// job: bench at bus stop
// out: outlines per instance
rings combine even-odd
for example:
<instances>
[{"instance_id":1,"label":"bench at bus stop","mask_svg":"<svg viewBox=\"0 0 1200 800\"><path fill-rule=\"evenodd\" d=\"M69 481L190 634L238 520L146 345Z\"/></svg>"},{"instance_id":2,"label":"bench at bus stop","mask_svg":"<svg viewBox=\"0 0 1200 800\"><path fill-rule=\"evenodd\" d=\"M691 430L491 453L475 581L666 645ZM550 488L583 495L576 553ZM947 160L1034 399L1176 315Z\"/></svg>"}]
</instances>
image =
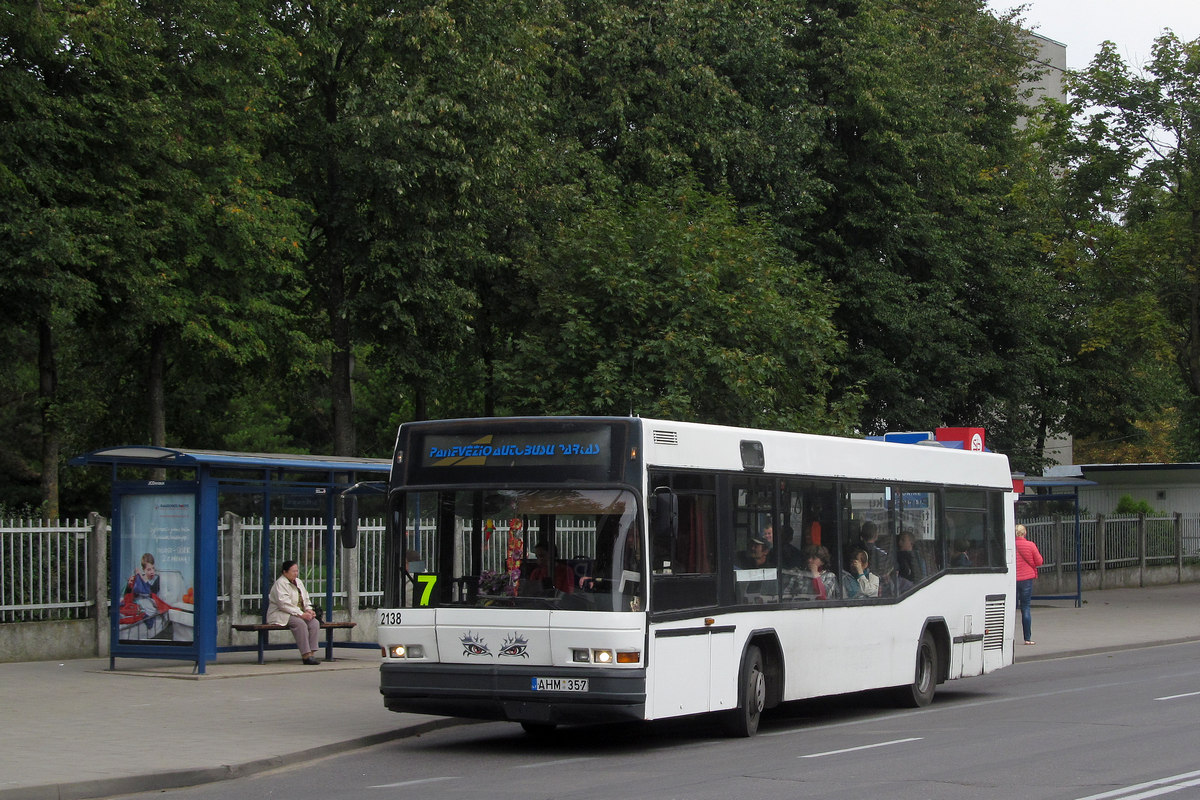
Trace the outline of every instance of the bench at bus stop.
<instances>
[{"instance_id":1,"label":"bench at bus stop","mask_svg":"<svg viewBox=\"0 0 1200 800\"><path fill-rule=\"evenodd\" d=\"M268 623L253 623L251 624L233 624L232 628L237 631L246 632L255 632L257 636L257 642L258 664L264 664L264 653L266 649L270 633L278 631L290 632L288 626ZM332 651L335 644L333 634L335 630L344 629L348 630L354 628L357 623L348 621L344 622L320 621L320 628L325 630L325 648L327 661L333 661Z\"/></svg>"}]
</instances>

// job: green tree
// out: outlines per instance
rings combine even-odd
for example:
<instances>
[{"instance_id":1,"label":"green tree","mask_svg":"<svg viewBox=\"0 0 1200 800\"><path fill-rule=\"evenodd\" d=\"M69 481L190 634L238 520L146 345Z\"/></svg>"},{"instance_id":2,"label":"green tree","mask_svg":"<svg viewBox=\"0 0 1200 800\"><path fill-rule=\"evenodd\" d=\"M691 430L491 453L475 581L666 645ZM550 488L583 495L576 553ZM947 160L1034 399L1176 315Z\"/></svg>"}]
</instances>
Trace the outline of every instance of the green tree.
<instances>
[{"instance_id":1,"label":"green tree","mask_svg":"<svg viewBox=\"0 0 1200 800\"><path fill-rule=\"evenodd\" d=\"M77 447L91 445L96 409L82 408L75 398L87 394L117 419L101 427L129 431L128 439L165 444L171 404L169 370L177 360L186 361L189 374L212 378L223 366L268 362L274 340L287 340L288 308L294 301L288 263L298 249L295 207L271 192L279 173L260 159L260 144L279 118L262 90L273 47L254 4L173 3L164 5L105 0L84 10L64 1L21 5L5 14L3 97L15 125L5 127L3 142L4 219L0 240L14 269L6 274L4 293L15 320L37 331L43 446L39 465L48 512L54 511L63 424L69 422L71 444ZM74 349L95 371L72 370L78 382L61 386L57 349L74 336L80 341ZM103 396L89 391L111 379L124 379L117 391Z\"/></svg>"},{"instance_id":2,"label":"green tree","mask_svg":"<svg viewBox=\"0 0 1200 800\"><path fill-rule=\"evenodd\" d=\"M831 301L828 287L775 242L770 226L758 221L741 221L734 203L686 183L640 191L629 201L613 200L563 228L539 277L532 321L509 373L505 408L516 413L644 414L711 422L830 432L848 432L856 409L852 400L831 398L832 361L843 346L829 321Z\"/></svg>"},{"instance_id":3,"label":"green tree","mask_svg":"<svg viewBox=\"0 0 1200 800\"><path fill-rule=\"evenodd\" d=\"M96 299L98 274L112 256L115 224L104 216L104 208L122 203L124 187L113 144L126 132L111 110L132 103L124 77L140 58L126 42L138 33L120 6L105 3L86 15L77 13L73 3L48 2L36 4L6 2L0 12L0 45L4 67L0 72L0 102L6 123L0 131L0 246L6 266L0 274L0 316L18 345L10 352L27 356L33 368L13 373L26 375L28 383L11 387L20 406L37 414L37 451L21 440L13 442L19 470L39 474L43 512L57 517L62 423L59 404L58 339ZM20 399L24 393L37 397L33 404Z\"/></svg>"},{"instance_id":4,"label":"green tree","mask_svg":"<svg viewBox=\"0 0 1200 800\"><path fill-rule=\"evenodd\" d=\"M314 209L306 249L313 318L326 326L319 336L327 345L334 453L355 454L353 365L356 358L366 358L392 378L387 384L393 406L406 405L418 417L427 415L431 393L445 386L446 365L461 363L473 332L480 274L506 269L503 249L485 245L523 205L511 174L539 108L540 76L535 63L545 46L537 30L537 4L463 1L410 7L388 2L350 3L332 1L282 8L275 24L297 44L286 106L296 125L281 149L295 169L291 192Z\"/></svg>"},{"instance_id":5,"label":"green tree","mask_svg":"<svg viewBox=\"0 0 1200 800\"><path fill-rule=\"evenodd\" d=\"M619 3L569 3L563 50L569 54L554 74L553 93L556 130L569 133L600 165L588 173L593 188L604 193L625 185L664 186L676 180L697 180L706 191L731 194L740 207L753 213L765 208L784 220L812 213L820 188L811 163L826 110L812 100L805 75L810 66L799 43L811 22L812 4L781 3L734 4L712 0L632 0Z\"/></svg>"},{"instance_id":6,"label":"green tree","mask_svg":"<svg viewBox=\"0 0 1200 800\"><path fill-rule=\"evenodd\" d=\"M1025 324L1038 309L1037 292L1023 289L1028 264L1009 239L1023 222L1011 207L1013 168L1021 156L1015 123L1020 109L1014 88L1027 63L1016 29L981 13L974 3L938 0L902 6L861 0L816 4L802 36L814 101L826 110L820 147L812 160L817 175L828 187L822 213L802 222L800 254L819 264L837 289L839 304L835 319L851 346L840 372L842 381L863 381L867 398L860 424L865 432L1005 420L1004 408L1018 407L1027 385L1021 363L1033 332Z\"/></svg>"},{"instance_id":7,"label":"green tree","mask_svg":"<svg viewBox=\"0 0 1200 800\"><path fill-rule=\"evenodd\" d=\"M1182 404L1188 418L1193 417L1200 401L1200 177L1200 40L1186 44L1169 32L1157 40L1144 71L1136 71L1122 61L1112 43L1106 43L1087 69L1072 77L1070 84L1079 121L1076 132L1079 145L1071 176L1075 195L1094 206L1094 222L1087 230L1096 249L1088 278L1104 290L1105 303L1092 318L1092 348L1128 353L1124 365L1132 365L1134 383L1143 389L1126 396L1145 398L1141 404L1125 405L1125 431L1132 430L1136 420L1149 420L1181 399L1172 387L1182 385L1189 399ZM1194 457L1200 448L1194 437L1182 443L1182 457ZM1164 374L1164 366L1174 360L1179 382Z\"/></svg>"},{"instance_id":8,"label":"green tree","mask_svg":"<svg viewBox=\"0 0 1200 800\"><path fill-rule=\"evenodd\" d=\"M258 3L197 3L137 3L147 33L148 73L131 74L145 115L130 121L140 127L129 151L119 154L122 164L136 177L126 212L137 221L140 238L126 240L120 267L107 275L102 295L108 316L121 322L109 330L117 352L145 371L150 442L166 444L168 414L181 423L191 411L169 400L171 389L198 375L211 385L230 366L250 371L262 370L293 344L303 352L304 341L291 334L301 290L294 264L301 253L301 206L277 194L283 179L280 161L264 158L265 143L280 134L285 124L270 88L278 82L283 43L265 23L268 7ZM204 429L177 430L171 439L184 442ZM220 397L219 390L206 397L187 397L188 403Z\"/></svg>"}]
</instances>

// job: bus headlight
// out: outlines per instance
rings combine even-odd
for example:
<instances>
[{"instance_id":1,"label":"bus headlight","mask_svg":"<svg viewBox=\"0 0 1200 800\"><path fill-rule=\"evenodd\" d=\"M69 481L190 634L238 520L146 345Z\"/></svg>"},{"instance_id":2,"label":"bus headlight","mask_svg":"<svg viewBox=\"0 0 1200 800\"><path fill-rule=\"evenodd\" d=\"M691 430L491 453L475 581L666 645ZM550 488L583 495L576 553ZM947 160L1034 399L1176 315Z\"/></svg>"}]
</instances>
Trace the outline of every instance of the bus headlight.
<instances>
[{"instance_id":1,"label":"bus headlight","mask_svg":"<svg viewBox=\"0 0 1200 800\"><path fill-rule=\"evenodd\" d=\"M423 645L417 644L410 644L408 645L401 644L389 646L387 653L391 658L404 659L421 659L425 657Z\"/></svg>"},{"instance_id":2,"label":"bus headlight","mask_svg":"<svg viewBox=\"0 0 1200 800\"><path fill-rule=\"evenodd\" d=\"M593 663L598 665L621 664L640 664L640 651L616 651L609 649L572 648L572 663Z\"/></svg>"}]
</instances>

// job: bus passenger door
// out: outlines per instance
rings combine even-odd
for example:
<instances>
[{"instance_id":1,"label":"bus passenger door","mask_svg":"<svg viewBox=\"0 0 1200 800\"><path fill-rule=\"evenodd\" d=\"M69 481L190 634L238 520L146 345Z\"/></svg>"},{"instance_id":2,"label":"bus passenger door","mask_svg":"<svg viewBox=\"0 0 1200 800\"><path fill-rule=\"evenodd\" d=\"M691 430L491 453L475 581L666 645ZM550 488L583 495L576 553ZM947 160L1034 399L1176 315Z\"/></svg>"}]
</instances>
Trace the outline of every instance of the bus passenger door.
<instances>
[{"instance_id":1,"label":"bus passenger door","mask_svg":"<svg viewBox=\"0 0 1200 800\"><path fill-rule=\"evenodd\" d=\"M653 718L661 718L705 712L709 710L709 695L711 662L710 647L712 638L706 627L689 626L687 627L658 628L653 631L653 651L650 662L653 675L651 696L653 700Z\"/></svg>"},{"instance_id":2,"label":"bus passenger door","mask_svg":"<svg viewBox=\"0 0 1200 800\"><path fill-rule=\"evenodd\" d=\"M736 692L738 660L734 652L734 626L699 625L655 629L653 633L652 678L653 717L660 718L735 708L737 704Z\"/></svg>"},{"instance_id":3,"label":"bus passenger door","mask_svg":"<svg viewBox=\"0 0 1200 800\"><path fill-rule=\"evenodd\" d=\"M704 712L724 706L713 706L710 695L719 687L720 652L732 649L732 629L721 635L712 622L718 601L715 494L715 479L709 475L656 473L651 480L659 492L669 491L677 497L676 529L668 531L664 526L651 526L656 536L652 542L651 607L654 614L669 614L676 618L651 629L649 668L651 714L657 718Z\"/></svg>"}]
</instances>

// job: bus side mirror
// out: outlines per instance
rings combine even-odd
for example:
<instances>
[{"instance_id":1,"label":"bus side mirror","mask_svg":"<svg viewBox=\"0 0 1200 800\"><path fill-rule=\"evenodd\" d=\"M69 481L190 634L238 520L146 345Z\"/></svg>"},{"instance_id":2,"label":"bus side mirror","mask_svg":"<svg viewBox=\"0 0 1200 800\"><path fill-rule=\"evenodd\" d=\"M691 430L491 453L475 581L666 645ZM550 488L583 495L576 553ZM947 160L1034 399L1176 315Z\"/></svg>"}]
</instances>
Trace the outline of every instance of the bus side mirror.
<instances>
[{"instance_id":1,"label":"bus side mirror","mask_svg":"<svg viewBox=\"0 0 1200 800\"><path fill-rule=\"evenodd\" d=\"M343 548L351 549L357 546L359 533L358 525L359 515L359 496L382 496L387 494L387 483L380 481L365 481L356 484L342 492L339 497L338 510L338 532L339 540Z\"/></svg>"},{"instance_id":2,"label":"bus side mirror","mask_svg":"<svg viewBox=\"0 0 1200 800\"><path fill-rule=\"evenodd\" d=\"M339 540L343 548L351 549L357 547L358 537L358 506L357 497L353 495L341 494L339 505Z\"/></svg>"},{"instance_id":3,"label":"bus side mirror","mask_svg":"<svg viewBox=\"0 0 1200 800\"><path fill-rule=\"evenodd\" d=\"M656 539L665 537L673 540L678 534L678 498L669 488L659 487L654 490L651 512L652 531Z\"/></svg>"}]
</instances>

